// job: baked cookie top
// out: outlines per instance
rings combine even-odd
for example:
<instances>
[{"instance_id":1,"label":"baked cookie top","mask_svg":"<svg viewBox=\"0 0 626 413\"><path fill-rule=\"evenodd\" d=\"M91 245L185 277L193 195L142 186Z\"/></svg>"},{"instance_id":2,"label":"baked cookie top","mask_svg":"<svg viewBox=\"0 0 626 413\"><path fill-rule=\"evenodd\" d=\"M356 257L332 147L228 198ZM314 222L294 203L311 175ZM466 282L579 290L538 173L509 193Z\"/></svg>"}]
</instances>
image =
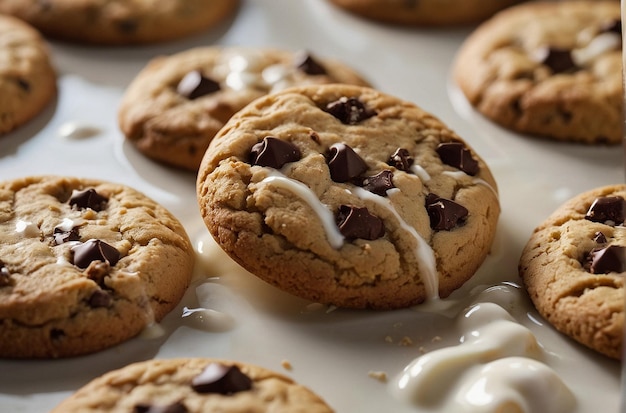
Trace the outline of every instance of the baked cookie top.
<instances>
[{"instance_id":1,"label":"baked cookie top","mask_svg":"<svg viewBox=\"0 0 626 413\"><path fill-rule=\"evenodd\" d=\"M527 134L558 140L595 144L616 144L622 141L622 80L620 3L616 1L570 1L566 2L532 2L507 9L481 25L466 39L457 56L453 71L454 78L469 101L480 112L493 121L509 129Z\"/></svg>"},{"instance_id":2,"label":"baked cookie top","mask_svg":"<svg viewBox=\"0 0 626 413\"><path fill-rule=\"evenodd\" d=\"M45 42L37 31L25 23L13 17L0 15L0 79L0 134L8 132L23 124L41 112L56 94L56 74L52 66Z\"/></svg>"},{"instance_id":3,"label":"baked cookie top","mask_svg":"<svg viewBox=\"0 0 626 413\"><path fill-rule=\"evenodd\" d=\"M321 398L304 386L283 375L259 366L221 359L189 358L154 360L135 363L108 373L90 382L55 408L53 412L65 413L74 412L102 412L121 413L136 412L147 413L158 412L181 413L223 412L234 413L294 412L329 413L334 412Z\"/></svg>"},{"instance_id":4,"label":"baked cookie top","mask_svg":"<svg viewBox=\"0 0 626 413\"><path fill-rule=\"evenodd\" d=\"M239 0L59 0L3 0L0 4L0 13L13 15L30 23L47 36L67 41L105 45L124 45L154 43L172 40L196 33L209 28L223 21L235 12L239 4Z\"/></svg>"},{"instance_id":5,"label":"baked cookie top","mask_svg":"<svg viewBox=\"0 0 626 413\"><path fill-rule=\"evenodd\" d=\"M209 145L198 174L197 189L200 209L208 228L222 248L250 272L288 292L311 300L343 307L386 309L406 307L430 298L445 297L471 277L489 251L500 212L495 182L486 164L463 140L436 118L414 105L367 87L343 85L323 85L290 89L258 99L235 115Z\"/></svg>"},{"instance_id":6,"label":"baked cookie top","mask_svg":"<svg viewBox=\"0 0 626 413\"><path fill-rule=\"evenodd\" d=\"M626 185L616 185L598 188L578 195L561 206L535 230L524 249L520 259L519 270L524 284L538 311L559 330L581 343L601 353L617 359L621 358L621 351L624 323L624 276L626 272L626 229L624 225L626 217Z\"/></svg>"},{"instance_id":7,"label":"baked cookie top","mask_svg":"<svg viewBox=\"0 0 626 413\"><path fill-rule=\"evenodd\" d=\"M60 357L89 353L109 347L136 335L149 324L159 320L177 305L189 283L194 260L193 250L183 226L164 208L142 194L126 186L89 179L48 176L39 176L0 182L0 283L0 357Z\"/></svg>"},{"instance_id":8,"label":"baked cookie top","mask_svg":"<svg viewBox=\"0 0 626 413\"><path fill-rule=\"evenodd\" d=\"M456 25L474 23L489 17L496 12L521 1L520 0L386 0L329 0L333 3L351 12L373 20L394 24L435 26Z\"/></svg>"},{"instance_id":9,"label":"baked cookie top","mask_svg":"<svg viewBox=\"0 0 626 413\"><path fill-rule=\"evenodd\" d=\"M159 57L150 62L137 76L129 86L119 108L119 125L124 134L142 153L158 161L195 172L213 136L234 113L255 99L267 94L292 86L312 84L341 83L367 85L366 81L347 65L332 59L323 59L308 53L265 48L221 47L205 47L188 50L174 55Z\"/></svg>"}]
</instances>

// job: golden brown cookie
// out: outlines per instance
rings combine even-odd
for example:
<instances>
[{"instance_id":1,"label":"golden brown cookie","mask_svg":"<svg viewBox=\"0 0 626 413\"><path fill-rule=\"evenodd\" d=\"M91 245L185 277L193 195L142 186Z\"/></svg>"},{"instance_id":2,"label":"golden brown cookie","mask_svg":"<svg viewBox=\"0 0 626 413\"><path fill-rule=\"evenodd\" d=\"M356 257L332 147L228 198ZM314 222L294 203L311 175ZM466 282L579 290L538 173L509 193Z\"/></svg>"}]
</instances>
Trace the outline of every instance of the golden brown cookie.
<instances>
[{"instance_id":1,"label":"golden brown cookie","mask_svg":"<svg viewBox=\"0 0 626 413\"><path fill-rule=\"evenodd\" d=\"M55 408L52 412L63 413L95 413L99 412L122 413L134 412L143 413L161 412L176 413L193 413L216 412L239 413L288 412L299 413L333 413L332 409L318 396L304 386L283 375L255 365L219 359L188 358L184 359L152 360L136 363L108 373L90 382Z\"/></svg>"},{"instance_id":2,"label":"golden brown cookie","mask_svg":"<svg viewBox=\"0 0 626 413\"><path fill-rule=\"evenodd\" d=\"M207 227L224 250L249 271L277 287L306 299L342 307L388 309L405 307L448 295L471 277L489 252L500 210L494 180L486 164L463 140L436 118L414 105L370 88L336 84L293 88L258 99L233 116L210 144L199 171L197 185L200 209Z\"/></svg>"},{"instance_id":3,"label":"golden brown cookie","mask_svg":"<svg viewBox=\"0 0 626 413\"><path fill-rule=\"evenodd\" d=\"M599 188L580 194L564 204L535 229L520 258L519 270L525 286L538 311L557 329L588 347L613 358L620 359L624 325L624 277L626 273L626 230L624 223L626 216L626 185L614 185Z\"/></svg>"},{"instance_id":4,"label":"golden brown cookie","mask_svg":"<svg viewBox=\"0 0 626 413\"><path fill-rule=\"evenodd\" d=\"M622 141L623 112L620 3L616 1L568 1L564 2L531 2L505 10L483 24L467 38L458 55L453 70L454 78L470 103L483 115L502 126L525 134L544 137L560 141L572 141L590 144L616 144Z\"/></svg>"},{"instance_id":5,"label":"golden brown cookie","mask_svg":"<svg viewBox=\"0 0 626 413\"><path fill-rule=\"evenodd\" d=\"M138 334L148 325L161 319L177 305L189 283L194 262L194 253L184 228L167 210L137 191L122 185L89 179L49 176L39 176L0 182L0 268L0 357L21 358L46 358L72 356L94 352L113 346Z\"/></svg>"}]
</instances>

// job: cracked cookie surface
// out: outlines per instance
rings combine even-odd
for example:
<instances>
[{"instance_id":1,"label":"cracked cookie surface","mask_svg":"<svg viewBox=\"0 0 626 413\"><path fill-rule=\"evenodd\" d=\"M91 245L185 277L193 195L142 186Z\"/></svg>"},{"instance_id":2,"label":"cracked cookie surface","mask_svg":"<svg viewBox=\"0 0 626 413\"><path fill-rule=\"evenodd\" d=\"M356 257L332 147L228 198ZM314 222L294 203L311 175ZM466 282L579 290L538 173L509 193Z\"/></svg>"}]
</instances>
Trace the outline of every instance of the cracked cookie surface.
<instances>
[{"instance_id":1,"label":"cracked cookie surface","mask_svg":"<svg viewBox=\"0 0 626 413\"><path fill-rule=\"evenodd\" d=\"M486 164L463 140L436 118L414 105L370 88L344 85L325 85L290 89L256 100L234 116L210 144L198 174L197 189L200 209L208 228L221 247L250 272L284 290L310 300L343 307L386 309L407 307L440 296L445 297L471 277L487 255L493 239L500 210L495 182Z\"/></svg>"},{"instance_id":2,"label":"cracked cookie surface","mask_svg":"<svg viewBox=\"0 0 626 413\"><path fill-rule=\"evenodd\" d=\"M47 358L79 355L105 349L135 336L151 323L160 320L177 305L189 283L194 260L194 254L185 230L173 215L149 198L129 187L97 180L50 176L38 176L0 182L0 226L3 236L0 242L0 339L0 357Z\"/></svg>"},{"instance_id":3,"label":"cracked cookie surface","mask_svg":"<svg viewBox=\"0 0 626 413\"><path fill-rule=\"evenodd\" d=\"M620 3L615 1L568 1L564 2L532 2L506 9L481 25L466 39L457 56L453 71L454 79L470 103L481 113L491 120L509 129L526 134L561 141L570 141L591 144L619 144L622 139L622 80Z\"/></svg>"}]
</instances>

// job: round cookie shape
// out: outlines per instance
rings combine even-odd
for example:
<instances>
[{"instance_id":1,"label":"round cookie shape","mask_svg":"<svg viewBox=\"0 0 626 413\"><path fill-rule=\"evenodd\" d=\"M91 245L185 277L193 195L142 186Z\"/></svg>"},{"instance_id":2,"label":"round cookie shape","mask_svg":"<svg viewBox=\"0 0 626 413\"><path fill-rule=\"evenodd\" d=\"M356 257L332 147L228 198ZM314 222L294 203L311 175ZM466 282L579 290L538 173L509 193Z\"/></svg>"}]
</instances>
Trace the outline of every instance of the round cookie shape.
<instances>
[{"instance_id":1,"label":"round cookie shape","mask_svg":"<svg viewBox=\"0 0 626 413\"><path fill-rule=\"evenodd\" d=\"M564 203L534 230L520 257L519 271L526 289L539 313L551 323L556 329L595 351L620 360L624 323L624 276L626 272L626 229L624 225L626 214L626 185L611 185L584 192Z\"/></svg>"},{"instance_id":2,"label":"round cookie shape","mask_svg":"<svg viewBox=\"0 0 626 413\"><path fill-rule=\"evenodd\" d=\"M2 56L0 63L0 134L7 133L22 125L37 115L49 104L56 94L56 73L52 65L46 44L39 33L27 24L13 17L0 15L0 52Z\"/></svg>"},{"instance_id":3,"label":"round cookie shape","mask_svg":"<svg viewBox=\"0 0 626 413\"><path fill-rule=\"evenodd\" d=\"M72 42L102 45L134 45L155 43L173 40L197 33L217 25L233 14L239 6L238 0L75 0L3 0L0 4L0 12L20 18L37 28L45 35L53 38Z\"/></svg>"},{"instance_id":4,"label":"round cookie shape","mask_svg":"<svg viewBox=\"0 0 626 413\"><path fill-rule=\"evenodd\" d=\"M211 142L198 173L197 188L200 209L206 225L218 243L236 261L253 274L285 291L310 300L341 307L383 309L402 308L448 295L471 277L487 255L494 236L500 211L495 182L485 162L458 136L437 119L414 105L370 88L336 84L293 88L258 99L236 114Z\"/></svg>"},{"instance_id":5,"label":"round cookie shape","mask_svg":"<svg viewBox=\"0 0 626 413\"><path fill-rule=\"evenodd\" d=\"M347 65L332 59L322 59L307 53L265 48L221 47L216 46L190 49L170 56L155 58L140 72L128 87L119 108L119 125L126 138L143 154L162 163L196 172L211 139L234 113L261 96L293 86L312 84L343 83L361 85L369 85L362 77Z\"/></svg>"},{"instance_id":6,"label":"round cookie shape","mask_svg":"<svg viewBox=\"0 0 626 413\"><path fill-rule=\"evenodd\" d=\"M114 413L143 412L199 413L216 411L234 413L290 412L333 413L332 409L317 395L306 387L281 374L259 366L230 360L199 358L180 358L176 359L161 359L138 362L108 373L93 380L61 403L52 412L64 413L81 412L87 413L108 412Z\"/></svg>"},{"instance_id":7,"label":"round cookie shape","mask_svg":"<svg viewBox=\"0 0 626 413\"><path fill-rule=\"evenodd\" d=\"M120 343L138 334L148 325L159 321L178 304L190 281L194 260L194 253L184 228L171 213L141 193L127 186L90 179L52 176L36 176L0 182L0 228L3 236L0 240L0 336L0 357L15 358L48 358L74 356L95 352Z\"/></svg>"},{"instance_id":8,"label":"round cookie shape","mask_svg":"<svg viewBox=\"0 0 626 413\"><path fill-rule=\"evenodd\" d=\"M335 5L357 15L373 20L391 24L426 26L441 26L462 25L476 23L489 17L500 10L520 2L521 0L399 0L392 1L386 0L330 0Z\"/></svg>"},{"instance_id":9,"label":"round cookie shape","mask_svg":"<svg viewBox=\"0 0 626 413\"><path fill-rule=\"evenodd\" d=\"M620 3L615 1L569 1L565 2L532 2L510 8L497 14L477 28L466 40L457 55L453 70L454 79L468 100L480 113L501 126L524 134L556 140L593 144L616 144L621 142L623 97L622 76Z\"/></svg>"}]
</instances>

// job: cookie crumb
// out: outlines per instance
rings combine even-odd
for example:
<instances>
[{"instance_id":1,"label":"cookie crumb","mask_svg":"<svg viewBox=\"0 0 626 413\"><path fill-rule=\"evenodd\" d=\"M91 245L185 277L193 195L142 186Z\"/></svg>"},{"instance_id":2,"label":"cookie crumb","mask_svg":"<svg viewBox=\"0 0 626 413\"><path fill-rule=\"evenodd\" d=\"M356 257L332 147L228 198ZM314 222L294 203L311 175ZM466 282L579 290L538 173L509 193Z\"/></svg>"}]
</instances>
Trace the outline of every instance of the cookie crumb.
<instances>
[{"instance_id":1,"label":"cookie crumb","mask_svg":"<svg viewBox=\"0 0 626 413\"><path fill-rule=\"evenodd\" d=\"M394 340L393 339L391 336L388 335L384 338L385 342L389 343L393 343Z\"/></svg>"},{"instance_id":2,"label":"cookie crumb","mask_svg":"<svg viewBox=\"0 0 626 413\"><path fill-rule=\"evenodd\" d=\"M421 346L420 345L419 349L418 349L421 354L425 354L427 351L425 347Z\"/></svg>"},{"instance_id":3,"label":"cookie crumb","mask_svg":"<svg viewBox=\"0 0 626 413\"><path fill-rule=\"evenodd\" d=\"M434 336L431 341L433 343L439 342L442 341L442 337L440 336Z\"/></svg>"},{"instance_id":4,"label":"cookie crumb","mask_svg":"<svg viewBox=\"0 0 626 413\"><path fill-rule=\"evenodd\" d=\"M287 360L286 359L281 361L281 366L285 369L291 371L293 368L292 364Z\"/></svg>"},{"instance_id":5,"label":"cookie crumb","mask_svg":"<svg viewBox=\"0 0 626 413\"><path fill-rule=\"evenodd\" d=\"M387 380L387 375L385 372L381 371L370 371L369 373L368 371L368 376L377 380L381 382L386 382Z\"/></svg>"},{"instance_id":6,"label":"cookie crumb","mask_svg":"<svg viewBox=\"0 0 626 413\"><path fill-rule=\"evenodd\" d=\"M413 341L410 337L406 336L402 338L399 343L400 346L409 346L413 345Z\"/></svg>"}]
</instances>

